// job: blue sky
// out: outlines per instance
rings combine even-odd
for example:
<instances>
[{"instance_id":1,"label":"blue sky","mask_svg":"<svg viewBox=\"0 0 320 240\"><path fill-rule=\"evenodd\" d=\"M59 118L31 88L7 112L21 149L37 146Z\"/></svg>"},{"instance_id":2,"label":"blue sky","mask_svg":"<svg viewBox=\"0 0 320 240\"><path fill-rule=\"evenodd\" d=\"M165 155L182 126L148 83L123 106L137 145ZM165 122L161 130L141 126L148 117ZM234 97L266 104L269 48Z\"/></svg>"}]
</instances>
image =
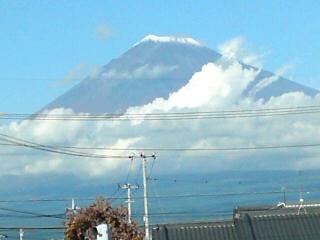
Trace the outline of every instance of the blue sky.
<instances>
[{"instance_id":1,"label":"blue sky","mask_svg":"<svg viewBox=\"0 0 320 240\"><path fill-rule=\"evenodd\" d=\"M202 41L211 48L216 49L220 43L237 36L242 36L246 38L252 51L265 54L264 68L274 71L286 64L293 64L295 68L292 74L294 80L316 88L320 88L320 68L318 59L320 58L320 18L319 14L320 2L315 0L303 1L282 1L278 0L268 1L216 1L109 1L104 0L87 1L81 0L75 1L65 0L53 1L41 0L26 1L0 0L0 50L1 54L0 63L1 67L0 84L0 112L24 112L28 113L36 111L72 86L58 84L66 76L70 70L81 64L92 66L98 66L106 64L109 60L118 56L147 34L170 35L186 35Z\"/></svg>"}]
</instances>

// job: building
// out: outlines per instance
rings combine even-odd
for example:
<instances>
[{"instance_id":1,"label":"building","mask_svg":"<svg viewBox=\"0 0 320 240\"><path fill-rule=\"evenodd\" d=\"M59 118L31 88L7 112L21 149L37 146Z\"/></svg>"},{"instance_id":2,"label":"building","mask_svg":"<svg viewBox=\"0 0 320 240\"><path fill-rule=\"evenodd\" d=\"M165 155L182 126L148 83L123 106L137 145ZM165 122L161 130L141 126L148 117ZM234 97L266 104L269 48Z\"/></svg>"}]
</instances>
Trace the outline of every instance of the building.
<instances>
[{"instance_id":1,"label":"building","mask_svg":"<svg viewBox=\"0 0 320 240\"><path fill-rule=\"evenodd\" d=\"M165 224L152 228L152 239L155 240L320 240L320 204L288 205L284 204L280 204L276 206L240 207L233 210L233 218L229 220L216 222L189 223L175 224Z\"/></svg>"}]
</instances>

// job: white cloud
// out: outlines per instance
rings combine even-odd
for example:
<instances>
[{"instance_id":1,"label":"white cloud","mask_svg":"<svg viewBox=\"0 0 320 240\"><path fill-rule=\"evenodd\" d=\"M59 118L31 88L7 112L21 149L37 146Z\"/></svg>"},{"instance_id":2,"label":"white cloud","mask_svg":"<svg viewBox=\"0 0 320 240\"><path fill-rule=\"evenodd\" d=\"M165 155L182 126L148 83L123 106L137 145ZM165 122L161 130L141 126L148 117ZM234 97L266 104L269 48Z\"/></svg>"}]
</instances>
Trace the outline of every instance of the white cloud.
<instances>
[{"instance_id":1,"label":"white cloud","mask_svg":"<svg viewBox=\"0 0 320 240\"><path fill-rule=\"evenodd\" d=\"M85 76L85 64L81 63L77 65L68 72L64 78L61 83L65 84L69 84L75 82L75 81L79 81L81 79Z\"/></svg>"},{"instance_id":2,"label":"white cloud","mask_svg":"<svg viewBox=\"0 0 320 240\"><path fill-rule=\"evenodd\" d=\"M170 121L142 121L137 122L123 121L90 122L80 121L29 121L15 122L0 126L0 131L10 135L49 145L67 145L92 147L137 148L157 148L168 147L173 148L214 147L218 148L252 146L301 144L320 142L319 116L314 114L304 115L251 118L241 118L206 120ZM320 95L310 97L298 92L288 93L278 97L272 97L268 102L256 101L249 98L240 98L242 92L258 73L258 71L242 68L237 61L228 66L223 66L210 63L204 66L200 72L196 73L185 86L170 95L167 99L159 98L143 106L128 109L127 113L179 112L192 111L210 111L288 107L320 104ZM159 172L192 171L209 171L225 169L295 169L320 168L320 162L317 158L320 152L318 148L307 148L303 149L289 149L222 152L162 152L158 153L157 167ZM45 172L53 172L70 173L84 177L106 176L110 177L126 175L130 159L97 159L79 158L49 154L21 148L8 147L0 149L0 167L1 173L26 174L37 174ZM118 155L128 156L130 152L125 151L97 150L82 150L97 154ZM64 109L56 109L49 112L53 114L73 114L72 110ZM137 161L133 167L137 167Z\"/></svg>"},{"instance_id":3,"label":"white cloud","mask_svg":"<svg viewBox=\"0 0 320 240\"><path fill-rule=\"evenodd\" d=\"M81 81L82 80L86 78L93 78L99 73L100 69L100 67L85 63L82 63L78 64L71 69L69 71L62 80L57 83L60 85L65 85L72 84L75 82Z\"/></svg>"},{"instance_id":4,"label":"white cloud","mask_svg":"<svg viewBox=\"0 0 320 240\"><path fill-rule=\"evenodd\" d=\"M275 74L269 77L267 77L264 79L263 79L256 84L254 86L250 91L249 94L249 96L253 97L264 88L277 81L282 77L291 73L291 72L294 67L292 64L286 64L276 71L275 70Z\"/></svg>"},{"instance_id":5,"label":"white cloud","mask_svg":"<svg viewBox=\"0 0 320 240\"><path fill-rule=\"evenodd\" d=\"M257 54L250 52L247 48L246 39L240 36L239 36L225 42L219 45L218 48L221 54L228 60L237 60L256 67L261 67L262 65L262 61L264 57L264 54Z\"/></svg>"},{"instance_id":6,"label":"white cloud","mask_svg":"<svg viewBox=\"0 0 320 240\"><path fill-rule=\"evenodd\" d=\"M62 160L60 159L50 159L48 160L40 160L33 162L32 162L24 167L25 173L36 174L41 174L51 172L63 172L63 167Z\"/></svg>"},{"instance_id":7,"label":"white cloud","mask_svg":"<svg viewBox=\"0 0 320 240\"><path fill-rule=\"evenodd\" d=\"M120 70L112 69L102 75L106 78L125 79L130 79L147 78L152 79L172 72L177 69L178 69L178 66L153 65L146 64L137 68L132 71L124 71Z\"/></svg>"},{"instance_id":8,"label":"white cloud","mask_svg":"<svg viewBox=\"0 0 320 240\"><path fill-rule=\"evenodd\" d=\"M243 69L241 65L237 62L235 62L225 69L221 66L211 63L203 66L201 71L194 74L188 84L184 86L176 92L170 94L168 100L160 98L154 100L153 102L142 107L138 107L129 109L128 112L140 112L142 113L154 111L168 111L186 108L198 108L207 105L214 108L218 106L222 106L234 103L238 99L248 83L255 79L258 72L252 69Z\"/></svg>"},{"instance_id":9,"label":"white cloud","mask_svg":"<svg viewBox=\"0 0 320 240\"><path fill-rule=\"evenodd\" d=\"M295 69L295 65L292 63L288 64L286 64L279 68L275 73L276 75L284 77L285 76L287 78L292 79L293 71Z\"/></svg>"}]
</instances>

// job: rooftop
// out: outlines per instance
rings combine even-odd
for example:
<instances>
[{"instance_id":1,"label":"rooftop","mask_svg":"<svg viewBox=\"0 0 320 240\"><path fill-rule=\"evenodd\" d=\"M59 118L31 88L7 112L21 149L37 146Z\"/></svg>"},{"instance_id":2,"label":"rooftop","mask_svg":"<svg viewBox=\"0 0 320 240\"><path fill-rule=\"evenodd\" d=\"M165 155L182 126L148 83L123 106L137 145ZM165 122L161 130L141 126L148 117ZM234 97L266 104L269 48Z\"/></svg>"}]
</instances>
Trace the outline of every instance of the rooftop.
<instances>
[{"instance_id":1,"label":"rooftop","mask_svg":"<svg viewBox=\"0 0 320 240\"><path fill-rule=\"evenodd\" d=\"M194 223L168 224L160 225L152 229L153 240L277 240L316 240L320 239L320 204L293 204L291 205L281 204L274 206L259 206L239 207L234 210L234 218L227 221Z\"/></svg>"}]
</instances>

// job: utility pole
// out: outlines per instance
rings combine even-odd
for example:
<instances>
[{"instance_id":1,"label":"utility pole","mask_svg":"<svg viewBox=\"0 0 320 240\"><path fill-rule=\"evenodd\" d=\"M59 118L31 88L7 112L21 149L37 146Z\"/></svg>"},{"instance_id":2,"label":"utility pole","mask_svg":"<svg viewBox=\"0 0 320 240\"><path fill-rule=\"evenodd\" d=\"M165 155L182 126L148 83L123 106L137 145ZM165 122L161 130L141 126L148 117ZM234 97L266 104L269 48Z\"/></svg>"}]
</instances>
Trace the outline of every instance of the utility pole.
<instances>
[{"instance_id":1,"label":"utility pole","mask_svg":"<svg viewBox=\"0 0 320 240\"><path fill-rule=\"evenodd\" d=\"M143 187L144 192L143 196L144 200L144 215L145 233L145 240L150 240L149 226L149 222L148 203L148 192L147 183L148 179L147 172L147 157L144 153L140 153L140 157L142 158L143 178ZM154 159L156 158L156 155L153 153L151 157Z\"/></svg>"},{"instance_id":2,"label":"utility pole","mask_svg":"<svg viewBox=\"0 0 320 240\"><path fill-rule=\"evenodd\" d=\"M20 240L23 240L24 235L24 231L21 227L19 231Z\"/></svg>"},{"instance_id":3,"label":"utility pole","mask_svg":"<svg viewBox=\"0 0 320 240\"><path fill-rule=\"evenodd\" d=\"M302 176L301 176L303 172L304 171L299 170L301 171L298 171L300 184L300 191L299 198L300 196L299 200L300 204L298 211L298 216L300 213L301 209L304 209L304 212L307 213L307 211L304 207L304 189L302 180Z\"/></svg>"},{"instance_id":4,"label":"utility pole","mask_svg":"<svg viewBox=\"0 0 320 240\"><path fill-rule=\"evenodd\" d=\"M127 189L127 201L126 201L128 204L128 223L131 223L132 221L132 208L131 203L135 202L132 199L132 191L130 190L134 189L138 189L139 187L137 185L133 185L129 183L125 184L120 187L123 189Z\"/></svg>"},{"instance_id":5,"label":"utility pole","mask_svg":"<svg viewBox=\"0 0 320 240\"><path fill-rule=\"evenodd\" d=\"M75 200L73 197L71 203L71 208L66 208L66 213L67 217L69 217L73 215L77 215L80 212L81 208L76 205Z\"/></svg>"},{"instance_id":6,"label":"utility pole","mask_svg":"<svg viewBox=\"0 0 320 240\"><path fill-rule=\"evenodd\" d=\"M283 195L283 202L285 205L287 201L286 200L286 188L287 190L286 186L284 186L281 188Z\"/></svg>"}]
</instances>

